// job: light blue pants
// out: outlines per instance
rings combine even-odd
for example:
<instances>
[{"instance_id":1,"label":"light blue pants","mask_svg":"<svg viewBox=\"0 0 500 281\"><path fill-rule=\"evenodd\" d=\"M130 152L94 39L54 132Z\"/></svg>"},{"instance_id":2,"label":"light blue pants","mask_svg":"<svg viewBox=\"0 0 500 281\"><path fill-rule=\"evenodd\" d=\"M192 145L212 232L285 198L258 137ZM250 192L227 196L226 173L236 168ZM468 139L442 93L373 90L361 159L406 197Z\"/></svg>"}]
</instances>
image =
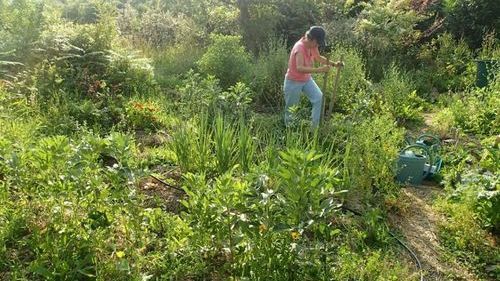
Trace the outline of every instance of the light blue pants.
<instances>
[{"instance_id":1,"label":"light blue pants","mask_svg":"<svg viewBox=\"0 0 500 281\"><path fill-rule=\"evenodd\" d=\"M303 91L307 97L312 105L312 111L311 115L312 119L312 126L316 127L319 125L322 107L322 99L323 95L320 89L311 77L307 82L301 82L290 80L285 78L284 85L285 107L285 123L288 127L292 119L292 115L290 111L290 108L298 104L300 100L301 94Z\"/></svg>"}]
</instances>

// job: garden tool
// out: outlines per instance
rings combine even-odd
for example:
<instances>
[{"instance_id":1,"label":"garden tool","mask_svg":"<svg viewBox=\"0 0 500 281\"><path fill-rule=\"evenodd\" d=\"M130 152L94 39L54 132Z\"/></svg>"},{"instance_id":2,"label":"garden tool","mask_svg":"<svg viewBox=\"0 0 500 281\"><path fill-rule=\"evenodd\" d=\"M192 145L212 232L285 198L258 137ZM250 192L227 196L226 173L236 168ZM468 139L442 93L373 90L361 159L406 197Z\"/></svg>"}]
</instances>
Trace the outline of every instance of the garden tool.
<instances>
[{"instance_id":1,"label":"garden tool","mask_svg":"<svg viewBox=\"0 0 500 281\"><path fill-rule=\"evenodd\" d=\"M340 74L340 68L341 67L337 68L337 73L335 77L335 83L333 86L332 96L328 110L328 114L326 115L328 118L331 114L333 110L333 106L339 82ZM321 122L325 118L326 108L326 102L325 95L323 94L321 114ZM323 77L323 92L327 93L326 92L326 88L328 84L328 72L325 72L324 76ZM340 58L340 61L344 61L344 57L343 54ZM327 59L330 60L330 58Z\"/></svg>"},{"instance_id":2,"label":"garden tool","mask_svg":"<svg viewBox=\"0 0 500 281\"><path fill-rule=\"evenodd\" d=\"M332 93L332 97L331 98L327 115L327 117L330 117L333 110L334 103L335 101L336 95L338 88L340 75L340 71L342 67L338 67L335 79L334 86ZM344 57L345 56L341 55L340 61L343 62L344 58Z\"/></svg>"},{"instance_id":3,"label":"garden tool","mask_svg":"<svg viewBox=\"0 0 500 281\"><path fill-rule=\"evenodd\" d=\"M327 87L328 75L330 73L326 72L325 71L323 78L323 84L322 91L323 89L322 104L322 108L321 112L320 121L321 123L324 119L325 111L326 108L325 95ZM330 56L330 52L326 57L326 58L329 62Z\"/></svg>"}]
</instances>

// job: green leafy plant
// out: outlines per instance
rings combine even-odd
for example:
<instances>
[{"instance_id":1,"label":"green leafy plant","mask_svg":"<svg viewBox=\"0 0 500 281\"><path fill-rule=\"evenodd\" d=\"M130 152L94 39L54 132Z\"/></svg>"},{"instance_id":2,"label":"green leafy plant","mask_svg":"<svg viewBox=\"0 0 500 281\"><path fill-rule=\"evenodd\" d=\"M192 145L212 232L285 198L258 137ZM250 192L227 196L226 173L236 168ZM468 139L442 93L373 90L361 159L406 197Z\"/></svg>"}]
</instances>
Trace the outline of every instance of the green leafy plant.
<instances>
[{"instance_id":1,"label":"green leafy plant","mask_svg":"<svg viewBox=\"0 0 500 281\"><path fill-rule=\"evenodd\" d=\"M216 169L219 174L222 174L229 170L236 164L237 160L237 139L236 133L230 125L230 123L220 114L218 114L215 120L214 127L214 142L216 165Z\"/></svg>"},{"instance_id":2,"label":"green leafy plant","mask_svg":"<svg viewBox=\"0 0 500 281\"><path fill-rule=\"evenodd\" d=\"M381 102L380 106L382 110L389 113L400 123L404 124L413 121L422 121L421 118L422 104L425 102L419 97L417 95L412 82L407 74L399 70L396 65L391 65L389 69L386 72L384 77L380 83L380 89L376 92L381 95L380 102Z\"/></svg>"},{"instance_id":3,"label":"green leafy plant","mask_svg":"<svg viewBox=\"0 0 500 281\"><path fill-rule=\"evenodd\" d=\"M319 165L319 159L323 156L310 152L303 152L294 150L280 153L282 164L278 169L278 174L280 179L279 186L277 190L284 198L286 212L288 217L285 221L291 228L295 227L301 230L307 226L311 225L314 221L330 213L336 205L334 203L333 196L339 194L335 188L340 184L340 180L335 177L336 173L334 170L327 169Z\"/></svg>"},{"instance_id":4,"label":"green leafy plant","mask_svg":"<svg viewBox=\"0 0 500 281\"><path fill-rule=\"evenodd\" d=\"M269 41L261 50L258 57L251 68L250 79L249 85L255 92L255 97L254 99L255 107L259 109L263 108L276 108L282 105L282 93L283 81L287 66L288 52L284 42L275 39Z\"/></svg>"},{"instance_id":5,"label":"green leafy plant","mask_svg":"<svg viewBox=\"0 0 500 281\"><path fill-rule=\"evenodd\" d=\"M443 92L449 90L462 90L472 84L474 80L475 68L472 59L472 52L463 40L455 40L452 35L448 33L444 33L439 36L428 43L422 46L418 55L420 60L424 65L421 70L417 71L416 78L417 86L424 96L428 96L433 91L432 87L435 87L438 92Z\"/></svg>"},{"instance_id":6,"label":"green leafy plant","mask_svg":"<svg viewBox=\"0 0 500 281\"><path fill-rule=\"evenodd\" d=\"M133 100L128 102L125 109L126 121L129 126L135 129L140 129L150 131L156 131L161 125L160 121L159 116L160 111L158 106L154 103L150 102L146 102L136 101Z\"/></svg>"},{"instance_id":7,"label":"green leafy plant","mask_svg":"<svg viewBox=\"0 0 500 281\"><path fill-rule=\"evenodd\" d=\"M240 37L228 35L219 35L215 34L211 36L212 43L208 48L206 53L202 56L198 63L201 72L207 75L213 75L219 79L222 87L226 89L240 81L246 74L250 67L250 57L243 47L240 43Z\"/></svg>"},{"instance_id":8,"label":"green leafy plant","mask_svg":"<svg viewBox=\"0 0 500 281\"><path fill-rule=\"evenodd\" d=\"M465 132L479 134L489 136L500 133L499 116L499 107L498 109L499 98L497 93L500 88L500 78L496 78L488 87L484 88L470 89L464 97L455 100L450 107L454 117L455 122L459 128L463 129Z\"/></svg>"}]
</instances>

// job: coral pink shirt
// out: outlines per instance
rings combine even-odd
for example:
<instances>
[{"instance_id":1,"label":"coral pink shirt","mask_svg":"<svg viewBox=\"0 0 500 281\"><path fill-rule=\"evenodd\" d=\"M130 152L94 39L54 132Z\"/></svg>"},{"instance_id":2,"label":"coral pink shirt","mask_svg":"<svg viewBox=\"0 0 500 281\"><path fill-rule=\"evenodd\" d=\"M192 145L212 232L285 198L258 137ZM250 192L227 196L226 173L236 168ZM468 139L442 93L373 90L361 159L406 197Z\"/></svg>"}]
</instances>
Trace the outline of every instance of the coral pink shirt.
<instances>
[{"instance_id":1,"label":"coral pink shirt","mask_svg":"<svg viewBox=\"0 0 500 281\"><path fill-rule=\"evenodd\" d=\"M313 48L307 48L304 44L305 39L303 36L294 46L291 52L288 64L288 69L285 78L291 80L302 82L307 82L311 77L311 73L305 73L297 71L296 58L296 54L300 52L304 57L304 67L312 67L314 59L316 59L320 56L319 51L317 47Z\"/></svg>"}]
</instances>

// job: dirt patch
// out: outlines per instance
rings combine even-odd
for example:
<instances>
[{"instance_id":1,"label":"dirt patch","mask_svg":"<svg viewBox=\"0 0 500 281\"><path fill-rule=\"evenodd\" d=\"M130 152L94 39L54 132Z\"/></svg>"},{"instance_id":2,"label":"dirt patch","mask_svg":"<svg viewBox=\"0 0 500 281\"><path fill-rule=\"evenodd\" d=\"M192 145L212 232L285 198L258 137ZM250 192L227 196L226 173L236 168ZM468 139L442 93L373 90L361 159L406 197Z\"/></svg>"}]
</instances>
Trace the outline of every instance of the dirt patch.
<instances>
[{"instance_id":1,"label":"dirt patch","mask_svg":"<svg viewBox=\"0 0 500 281\"><path fill-rule=\"evenodd\" d=\"M169 141L171 140L171 136L165 131L162 130L155 133L148 133L144 131L138 130L136 131L135 132L135 138L140 148L149 147L158 147L165 144Z\"/></svg>"},{"instance_id":2,"label":"dirt patch","mask_svg":"<svg viewBox=\"0 0 500 281\"><path fill-rule=\"evenodd\" d=\"M429 128L433 126L433 122L434 116L437 114L433 113L423 113L424 123L425 127Z\"/></svg>"},{"instance_id":3,"label":"dirt patch","mask_svg":"<svg viewBox=\"0 0 500 281\"><path fill-rule=\"evenodd\" d=\"M139 191L146 196L145 207L153 208L154 207L158 207L164 210L164 211L178 214L182 211L183 205L179 202L187 196L183 190L179 187L180 175L177 171L173 170L155 176L155 175L150 176L142 180L139 184Z\"/></svg>"},{"instance_id":4,"label":"dirt patch","mask_svg":"<svg viewBox=\"0 0 500 281\"><path fill-rule=\"evenodd\" d=\"M403 188L401 192L401 200L408 203L402 212L396 212L389 215L389 221L394 229L396 229L401 233L409 247L414 250L422 264L425 280L464 280L471 281L478 280L478 278L457 262L449 258L445 259L444 251L441 246L437 235L439 223L447 219L432 209L432 201L443 191L439 188L428 184L420 186Z\"/></svg>"}]
</instances>

